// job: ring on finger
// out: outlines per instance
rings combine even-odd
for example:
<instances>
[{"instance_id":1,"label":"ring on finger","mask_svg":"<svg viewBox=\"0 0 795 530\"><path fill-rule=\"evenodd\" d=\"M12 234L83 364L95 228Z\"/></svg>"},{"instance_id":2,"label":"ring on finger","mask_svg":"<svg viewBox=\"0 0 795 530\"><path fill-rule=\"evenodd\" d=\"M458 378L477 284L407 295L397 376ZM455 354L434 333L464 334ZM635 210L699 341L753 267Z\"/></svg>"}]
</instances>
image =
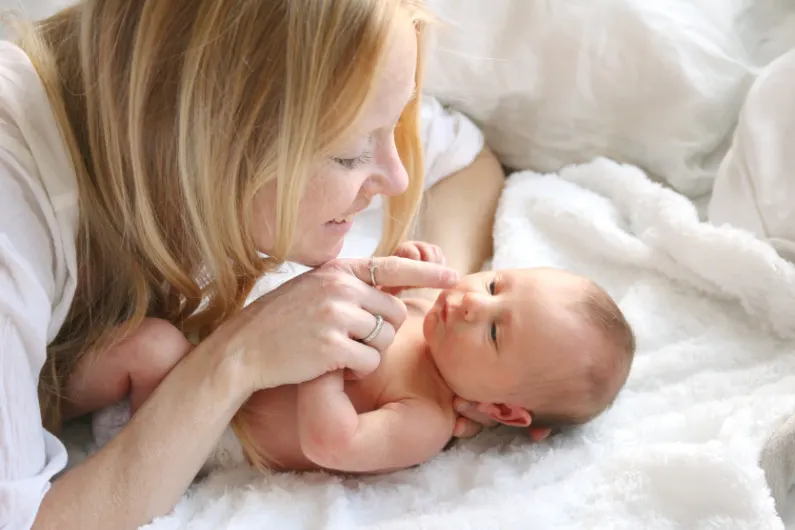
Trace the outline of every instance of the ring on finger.
<instances>
[{"instance_id":1,"label":"ring on finger","mask_svg":"<svg viewBox=\"0 0 795 530\"><path fill-rule=\"evenodd\" d=\"M366 345L370 343L377 338L383 328L384 322L384 318L380 315L375 315L376 323L374 329L365 337L360 341Z\"/></svg>"},{"instance_id":2,"label":"ring on finger","mask_svg":"<svg viewBox=\"0 0 795 530\"><path fill-rule=\"evenodd\" d=\"M376 266L375 257L371 257L369 263L369 272L370 276L371 284L373 287L377 287L377 283L375 277L375 270Z\"/></svg>"}]
</instances>

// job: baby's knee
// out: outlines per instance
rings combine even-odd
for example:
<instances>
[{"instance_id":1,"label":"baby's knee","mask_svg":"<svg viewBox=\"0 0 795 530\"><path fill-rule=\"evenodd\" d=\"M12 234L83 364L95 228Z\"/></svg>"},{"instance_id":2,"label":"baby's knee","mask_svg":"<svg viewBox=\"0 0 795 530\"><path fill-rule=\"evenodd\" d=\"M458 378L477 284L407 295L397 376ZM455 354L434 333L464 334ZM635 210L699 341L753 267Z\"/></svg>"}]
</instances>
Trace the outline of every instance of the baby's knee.
<instances>
[{"instance_id":1,"label":"baby's knee","mask_svg":"<svg viewBox=\"0 0 795 530\"><path fill-rule=\"evenodd\" d=\"M129 339L129 347L134 351L133 355L139 363L150 366L154 365L171 367L189 352L193 347L181 331L172 324L164 320L155 318L146 318L134 332Z\"/></svg>"},{"instance_id":2,"label":"baby's knee","mask_svg":"<svg viewBox=\"0 0 795 530\"><path fill-rule=\"evenodd\" d=\"M192 346L184 336L175 326L164 320L152 318L146 318L136 328L132 329L120 343L109 351L112 358L112 364L123 366L132 383L133 387L148 387L156 384L191 350Z\"/></svg>"}]
</instances>

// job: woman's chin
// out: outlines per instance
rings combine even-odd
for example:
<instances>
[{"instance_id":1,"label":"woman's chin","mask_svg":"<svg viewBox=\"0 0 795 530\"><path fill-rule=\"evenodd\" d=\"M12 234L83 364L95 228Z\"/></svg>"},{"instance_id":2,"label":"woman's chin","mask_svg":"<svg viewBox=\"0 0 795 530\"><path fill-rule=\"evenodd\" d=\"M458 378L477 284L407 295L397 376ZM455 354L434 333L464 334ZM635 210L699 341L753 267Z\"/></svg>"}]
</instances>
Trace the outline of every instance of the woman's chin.
<instances>
[{"instance_id":1,"label":"woman's chin","mask_svg":"<svg viewBox=\"0 0 795 530\"><path fill-rule=\"evenodd\" d=\"M337 258L342 250L345 239L340 239L332 246L328 246L324 248L302 248L290 256L290 261L292 261L308 267L318 267Z\"/></svg>"}]
</instances>

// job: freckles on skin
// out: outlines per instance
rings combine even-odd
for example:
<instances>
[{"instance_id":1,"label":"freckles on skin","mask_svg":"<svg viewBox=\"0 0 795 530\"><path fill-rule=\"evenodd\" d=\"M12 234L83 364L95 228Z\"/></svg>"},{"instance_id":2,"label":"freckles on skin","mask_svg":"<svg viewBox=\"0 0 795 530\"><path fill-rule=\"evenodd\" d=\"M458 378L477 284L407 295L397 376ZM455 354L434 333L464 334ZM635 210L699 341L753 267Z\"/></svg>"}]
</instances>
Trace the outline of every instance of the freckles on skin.
<instances>
[{"instance_id":1,"label":"freckles on skin","mask_svg":"<svg viewBox=\"0 0 795 530\"><path fill-rule=\"evenodd\" d=\"M373 160L357 169L350 169L325 158L314 167L299 207L293 252L286 259L311 266L318 265L336 257L341 250L346 233L329 229L328 222L346 217L365 208L374 195L395 195L405 190L407 179L395 147L393 129L414 90L417 59L417 38L413 23L406 18L404 23L398 22L391 41L387 46L383 73L375 82L375 91L349 138L333 156L343 158L354 158L362 154L365 146L369 146ZM253 217L255 242L260 251L270 255L276 240L276 186L274 181L258 193Z\"/></svg>"}]
</instances>

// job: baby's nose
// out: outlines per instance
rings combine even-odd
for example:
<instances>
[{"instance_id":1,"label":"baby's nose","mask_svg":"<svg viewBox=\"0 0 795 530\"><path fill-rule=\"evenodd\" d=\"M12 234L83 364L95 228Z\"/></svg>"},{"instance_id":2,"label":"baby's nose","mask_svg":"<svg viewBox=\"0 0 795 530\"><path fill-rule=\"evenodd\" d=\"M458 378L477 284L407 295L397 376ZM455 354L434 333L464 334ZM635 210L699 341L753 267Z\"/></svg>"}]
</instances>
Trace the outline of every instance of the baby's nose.
<instances>
[{"instance_id":1,"label":"baby's nose","mask_svg":"<svg viewBox=\"0 0 795 530\"><path fill-rule=\"evenodd\" d=\"M462 295L459 311L460 318L467 322L475 322L479 320L482 314L486 309L486 301L484 296L479 293L470 292Z\"/></svg>"}]
</instances>

